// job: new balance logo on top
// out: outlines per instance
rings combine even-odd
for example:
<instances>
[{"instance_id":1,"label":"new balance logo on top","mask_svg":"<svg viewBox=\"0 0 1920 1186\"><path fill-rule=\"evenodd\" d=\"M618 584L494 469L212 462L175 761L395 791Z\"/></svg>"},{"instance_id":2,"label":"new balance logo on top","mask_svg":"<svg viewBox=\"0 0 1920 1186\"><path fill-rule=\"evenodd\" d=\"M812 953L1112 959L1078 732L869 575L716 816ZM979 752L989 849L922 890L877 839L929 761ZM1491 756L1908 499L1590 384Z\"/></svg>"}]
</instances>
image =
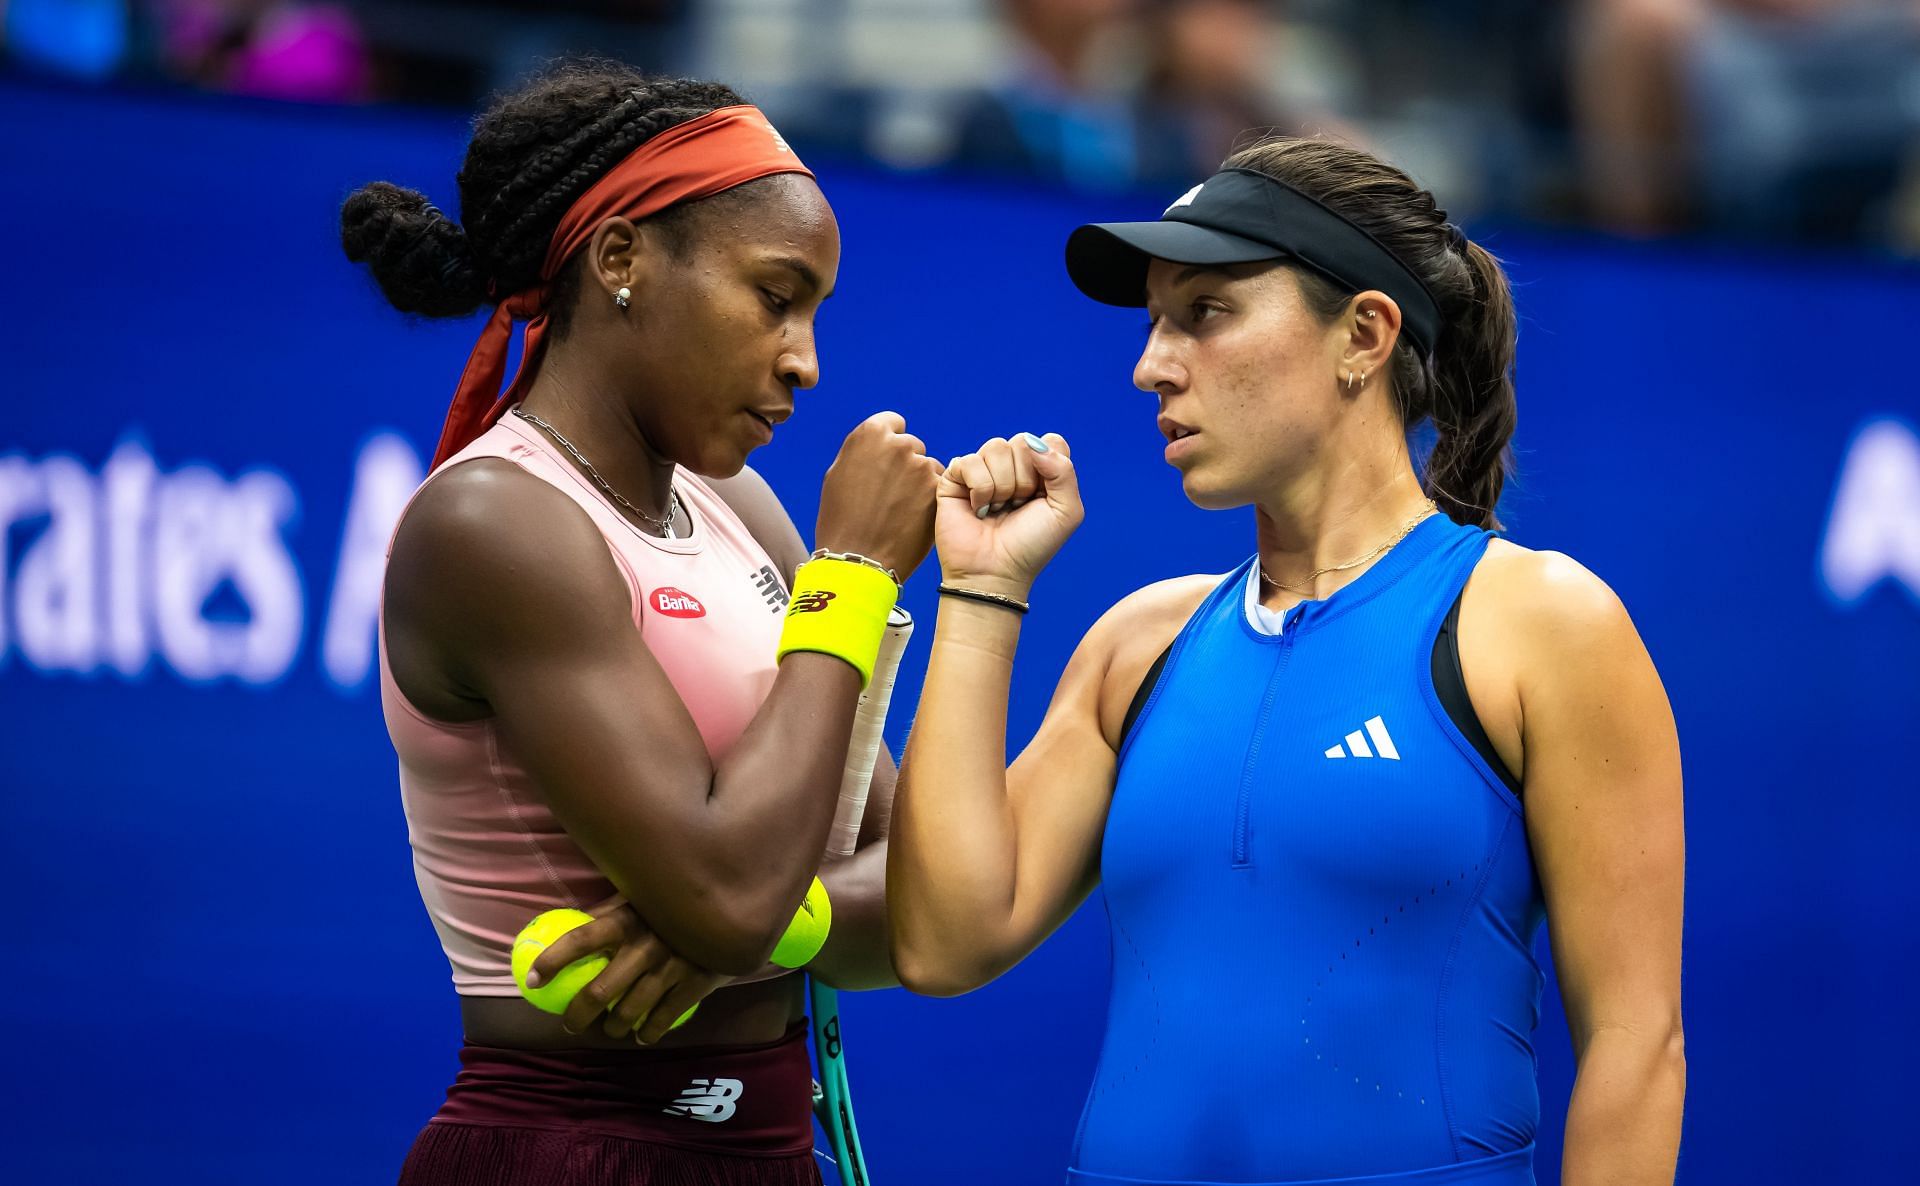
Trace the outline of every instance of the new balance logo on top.
<instances>
[{"instance_id":1,"label":"new balance logo on top","mask_svg":"<svg viewBox=\"0 0 1920 1186\"><path fill-rule=\"evenodd\" d=\"M710 1123L720 1123L732 1118L737 1110L737 1101L743 1093L743 1082L737 1079L725 1078L705 1079L694 1079L675 1102L663 1110L667 1114L680 1115Z\"/></svg>"},{"instance_id":2,"label":"new balance logo on top","mask_svg":"<svg viewBox=\"0 0 1920 1186\"><path fill-rule=\"evenodd\" d=\"M1400 757L1381 716L1375 716L1364 722L1363 730L1356 730L1346 735L1343 745L1337 744L1325 750L1325 757L1336 759L1349 757L1364 758L1378 757L1395 760ZM1370 748L1368 741L1369 737L1373 743Z\"/></svg>"},{"instance_id":3,"label":"new balance logo on top","mask_svg":"<svg viewBox=\"0 0 1920 1186\"><path fill-rule=\"evenodd\" d=\"M768 603L774 613L778 613L788 604L790 597L780 578L771 566L761 566L754 578L755 586Z\"/></svg>"}]
</instances>

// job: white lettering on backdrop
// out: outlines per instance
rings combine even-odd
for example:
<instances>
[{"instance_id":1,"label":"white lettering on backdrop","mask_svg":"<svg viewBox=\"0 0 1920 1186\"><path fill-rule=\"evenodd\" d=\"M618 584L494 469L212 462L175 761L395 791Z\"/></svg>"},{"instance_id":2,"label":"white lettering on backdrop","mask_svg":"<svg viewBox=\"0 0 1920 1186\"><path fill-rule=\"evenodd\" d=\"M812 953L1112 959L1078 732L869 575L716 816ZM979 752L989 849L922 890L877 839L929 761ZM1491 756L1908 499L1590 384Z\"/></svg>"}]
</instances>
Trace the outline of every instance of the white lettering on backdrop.
<instances>
[{"instance_id":1,"label":"white lettering on backdrop","mask_svg":"<svg viewBox=\"0 0 1920 1186\"><path fill-rule=\"evenodd\" d=\"M1859 602L1883 580L1904 586L1907 594L1920 604L1920 437L1911 426L1890 417L1868 421L1855 435L1844 458L1820 552L1820 574L1828 592L1843 605Z\"/></svg>"},{"instance_id":2,"label":"white lettering on backdrop","mask_svg":"<svg viewBox=\"0 0 1920 1186\"><path fill-rule=\"evenodd\" d=\"M285 474L259 467L230 478L203 464L164 471L144 443L130 438L118 445L97 472L70 455L0 455L0 664L17 654L35 672L141 678L156 658L189 683L234 680L261 686L285 678L299 659L307 617L305 584L285 534L297 518L301 501ZM424 474L420 457L400 435L386 431L369 438L357 458L321 646L323 673L340 690L358 689L371 674L380 584L390 530Z\"/></svg>"}]
</instances>

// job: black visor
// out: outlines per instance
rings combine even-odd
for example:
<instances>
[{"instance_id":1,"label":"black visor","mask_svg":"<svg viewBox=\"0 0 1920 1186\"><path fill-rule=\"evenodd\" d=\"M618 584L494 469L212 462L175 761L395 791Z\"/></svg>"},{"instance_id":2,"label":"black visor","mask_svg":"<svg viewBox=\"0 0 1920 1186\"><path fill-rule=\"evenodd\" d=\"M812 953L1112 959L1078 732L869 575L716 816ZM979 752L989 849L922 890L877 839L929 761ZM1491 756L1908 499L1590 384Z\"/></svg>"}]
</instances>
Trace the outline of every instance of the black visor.
<instances>
[{"instance_id":1,"label":"black visor","mask_svg":"<svg viewBox=\"0 0 1920 1186\"><path fill-rule=\"evenodd\" d=\"M1393 298L1401 309L1405 333L1425 357L1432 355L1441 325L1437 303L1416 275L1377 240L1320 203L1261 173L1233 168L1217 174L1176 201L1157 222L1088 224L1075 229L1066 245L1066 265L1073 282L1089 297L1110 305L1144 307L1147 270L1153 258L1181 264L1220 265L1284 259L1295 260L1350 292L1377 290Z\"/></svg>"}]
</instances>

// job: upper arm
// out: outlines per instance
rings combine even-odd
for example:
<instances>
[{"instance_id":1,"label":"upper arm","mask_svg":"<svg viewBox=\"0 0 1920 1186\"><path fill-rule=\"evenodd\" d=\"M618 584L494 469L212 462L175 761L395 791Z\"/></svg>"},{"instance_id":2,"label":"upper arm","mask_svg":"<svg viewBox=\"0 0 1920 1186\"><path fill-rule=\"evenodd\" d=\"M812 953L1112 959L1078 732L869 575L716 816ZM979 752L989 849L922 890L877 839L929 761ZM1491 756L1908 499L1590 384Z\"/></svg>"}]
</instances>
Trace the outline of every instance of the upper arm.
<instances>
[{"instance_id":1,"label":"upper arm","mask_svg":"<svg viewBox=\"0 0 1920 1186\"><path fill-rule=\"evenodd\" d=\"M503 743L523 765L570 836L678 951L699 952L711 917L702 910L701 889L718 875L699 824L715 770L693 719L634 624L632 595L597 529L580 509L557 490L505 464L471 461L433 480L401 523L386 581L389 633L433 660L451 681L488 708Z\"/></svg>"},{"instance_id":2,"label":"upper arm","mask_svg":"<svg viewBox=\"0 0 1920 1186\"><path fill-rule=\"evenodd\" d=\"M1001 954L1004 967L1019 961L1066 920L1098 884L1100 848L1117 773L1121 725L1127 706L1149 668L1212 587L1213 577L1188 577L1146 587L1118 603L1089 630L1070 659L1037 732L1007 772L1007 794L1016 837L1015 898L1010 919L1014 948Z\"/></svg>"},{"instance_id":3,"label":"upper arm","mask_svg":"<svg viewBox=\"0 0 1920 1186\"><path fill-rule=\"evenodd\" d=\"M1494 584L1516 638L1515 686L1525 767L1523 792L1529 835L1547 906L1556 967L1577 1048L1598 1030L1611 1027L1678 1032L1684 861L1682 782L1679 746L1671 707L1650 657L1621 602L1603 582L1573 561L1554 553L1526 553L1508 562Z\"/></svg>"}]
</instances>

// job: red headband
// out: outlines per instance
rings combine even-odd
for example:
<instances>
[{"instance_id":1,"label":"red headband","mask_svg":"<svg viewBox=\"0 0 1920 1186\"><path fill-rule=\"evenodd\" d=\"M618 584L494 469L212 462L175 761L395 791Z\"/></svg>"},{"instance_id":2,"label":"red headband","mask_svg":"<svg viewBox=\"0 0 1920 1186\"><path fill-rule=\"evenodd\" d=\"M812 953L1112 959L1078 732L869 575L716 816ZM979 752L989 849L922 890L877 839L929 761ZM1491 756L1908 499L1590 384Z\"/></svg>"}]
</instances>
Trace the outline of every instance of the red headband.
<instances>
[{"instance_id":1,"label":"red headband","mask_svg":"<svg viewBox=\"0 0 1920 1186\"><path fill-rule=\"evenodd\" d=\"M552 279L606 220L619 216L639 220L681 202L703 198L777 172L812 175L759 110L748 104L719 109L656 134L610 170L570 207L555 230L541 273L541 283L502 299L471 353L447 416L433 465L437 466L486 431L516 399L539 365L548 321L546 306ZM528 319L520 368L511 386L500 392L514 319Z\"/></svg>"}]
</instances>

